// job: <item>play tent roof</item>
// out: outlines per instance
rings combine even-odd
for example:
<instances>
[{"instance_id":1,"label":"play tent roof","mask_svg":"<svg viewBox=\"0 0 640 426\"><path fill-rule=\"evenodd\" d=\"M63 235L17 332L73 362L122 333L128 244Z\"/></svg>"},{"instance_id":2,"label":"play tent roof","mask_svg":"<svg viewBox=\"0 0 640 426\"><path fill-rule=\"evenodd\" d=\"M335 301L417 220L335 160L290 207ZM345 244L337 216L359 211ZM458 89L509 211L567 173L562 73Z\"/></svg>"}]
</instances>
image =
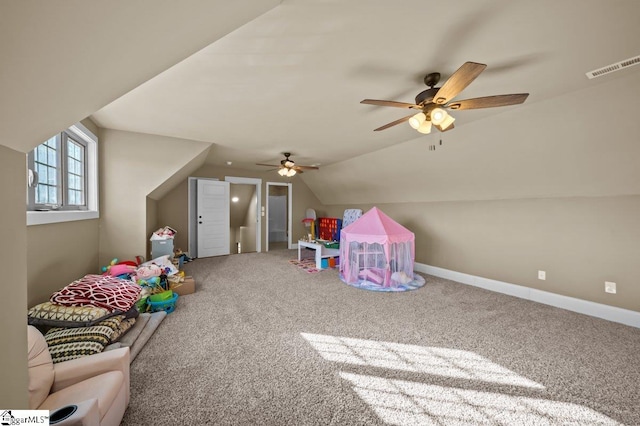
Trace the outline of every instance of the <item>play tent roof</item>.
<instances>
[{"instance_id":1,"label":"play tent roof","mask_svg":"<svg viewBox=\"0 0 640 426\"><path fill-rule=\"evenodd\" d=\"M362 216L354 222L341 230L341 239L347 243L354 241L361 242L385 244L390 243L397 243L411 241L415 238L415 234L396 222L376 207L373 207Z\"/></svg>"}]
</instances>

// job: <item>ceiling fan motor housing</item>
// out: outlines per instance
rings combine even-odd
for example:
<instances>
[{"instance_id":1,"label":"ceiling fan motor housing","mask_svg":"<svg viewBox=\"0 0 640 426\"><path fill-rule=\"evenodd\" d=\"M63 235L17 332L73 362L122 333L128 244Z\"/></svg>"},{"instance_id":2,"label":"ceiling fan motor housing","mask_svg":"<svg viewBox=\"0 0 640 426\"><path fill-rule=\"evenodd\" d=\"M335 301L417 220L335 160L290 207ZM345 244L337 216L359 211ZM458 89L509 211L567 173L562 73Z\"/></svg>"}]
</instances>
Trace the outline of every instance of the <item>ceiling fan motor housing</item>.
<instances>
[{"instance_id":1,"label":"ceiling fan motor housing","mask_svg":"<svg viewBox=\"0 0 640 426\"><path fill-rule=\"evenodd\" d=\"M437 92L438 92L439 88L432 87L428 89L421 92L415 97L415 101L416 105L425 105L431 102L433 102L433 99Z\"/></svg>"}]
</instances>

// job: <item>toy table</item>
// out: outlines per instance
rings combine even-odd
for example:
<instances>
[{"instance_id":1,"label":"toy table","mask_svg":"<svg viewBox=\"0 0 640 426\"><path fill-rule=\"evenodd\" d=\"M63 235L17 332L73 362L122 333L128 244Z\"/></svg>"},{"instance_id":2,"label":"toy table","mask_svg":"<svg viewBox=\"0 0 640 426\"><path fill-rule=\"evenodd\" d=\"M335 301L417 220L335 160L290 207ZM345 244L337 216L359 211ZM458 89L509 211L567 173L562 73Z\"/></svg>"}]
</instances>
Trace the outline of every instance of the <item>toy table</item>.
<instances>
[{"instance_id":1,"label":"toy table","mask_svg":"<svg viewBox=\"0 0 640 426\"><path fill-rule=\"evenodd\" d=\"M321 269L322 259L325 258L335 257L339 257L340 251L339 249L331 249L326 247L322 244L317 242L312 242L300 240L298 243L298 260L301 261L301 250L303 247L315 250L315 260L317 269Z\"/></svg>"}]
</instances>

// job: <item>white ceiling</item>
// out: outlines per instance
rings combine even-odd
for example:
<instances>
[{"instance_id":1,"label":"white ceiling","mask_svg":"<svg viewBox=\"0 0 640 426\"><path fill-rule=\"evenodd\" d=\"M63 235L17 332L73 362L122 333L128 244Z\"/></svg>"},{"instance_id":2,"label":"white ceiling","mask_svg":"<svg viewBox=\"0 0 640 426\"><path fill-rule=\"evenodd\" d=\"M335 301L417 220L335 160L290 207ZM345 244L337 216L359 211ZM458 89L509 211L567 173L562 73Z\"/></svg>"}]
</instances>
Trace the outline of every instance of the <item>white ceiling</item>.
<instances>
[{"instance_id":1,"label":"white ceiling","mask_svg":"<svg viewBox=\"0 0 640 426\"><path fill-rule=\"evenodd\" d=\"M406 123L375 134L372 129L409 114L404 110L359 104L363 98L385 99L412 102L415 95L426 88L422 80L426 73L440 71L443 83L465 60L486 63L488 67L457 99L508 93L530 92L528 105L640 71L638 66L594 80L587 80L585 72L640 54L637 26L640 4L637 0L549 0L527 1L497 0L459 0L448 2L417 0L390 1L378 0L285 0L278 6L227 35L94 113L91 118L102 127L205 141L216 144L209 155L208 162L221 165L232 160L235 167L254 168L253 162L277 162L284 151L292 152L297 163L326 165L411 140L418 136ZM455 131L466 124L519 107L515 106L475 111L458 111Z\"/></svg>"}]
</instances>

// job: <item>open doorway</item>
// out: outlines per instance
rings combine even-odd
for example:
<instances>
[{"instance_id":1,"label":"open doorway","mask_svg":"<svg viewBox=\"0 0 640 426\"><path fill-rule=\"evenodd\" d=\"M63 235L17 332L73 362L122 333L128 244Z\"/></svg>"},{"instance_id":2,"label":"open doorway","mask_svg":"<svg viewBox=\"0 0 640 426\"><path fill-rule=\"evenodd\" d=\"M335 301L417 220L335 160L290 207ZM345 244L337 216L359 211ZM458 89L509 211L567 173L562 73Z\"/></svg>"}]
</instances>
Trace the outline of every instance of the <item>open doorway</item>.
<instances>
[{"instance_id":1,"label":"open doorway","mask_svg":"<svg viewBox=\"0 0 640 426\"><path fill-rule=\"evenodd\" d=\"M261 241L260 237L261 223L260 190L262 181L259 179L235 177L230 177L226 176L225 181L230 183L229 199L230 213L230 237L229 241L231 254L235 254L257 252L261 252Z\"/></svg>"},{"instance_id":2,"label":"open doorway","mask_svg":"<svg viewBox=\"0 0 640 426\"><path fill-rule=\"evenodd\" d=\"M256 190L255 185L230 183L230 253L234 254L256 252L257 250L255 237L257 230Z\"/></svg>"},{"instance_id":3,"label":"open doorway","mask_svg":"<svg viewBox=\"0 0 640 426\"><path fill-rule=\"evenodd\" d=\"M262 179L235 177L227 177L223 183L216 178L206 178L188 177L189 254L193 257L202 257L232 254L240 252L261 252L261 214L262 209L261 198ZM210 229L209 222L215 219L215 232L203 232ZM223 187L228 189L218 191L217 186ZM235 194L231 192L231 187L238 190ZM215 252L209 252L209 248L215 248ZM238 202L233 202L234 197L238 197ZM213 195L220 196L214 199ZM203 214L202 209L207 210Z\"/></svg>"},{"instance_id":4,"label":"open doorway","mask_svg":"<svg viewBox=\"0 0 640 426\"><path fill-rule=\"evenodd\" d=\"M267 218L266 231L267 237L266 250L287 249L291 248L291 237L292 195L292 183L283 183L267 182L266 187L267 196L266 199L266 214Z\"/></svg>"}]
</instances>

